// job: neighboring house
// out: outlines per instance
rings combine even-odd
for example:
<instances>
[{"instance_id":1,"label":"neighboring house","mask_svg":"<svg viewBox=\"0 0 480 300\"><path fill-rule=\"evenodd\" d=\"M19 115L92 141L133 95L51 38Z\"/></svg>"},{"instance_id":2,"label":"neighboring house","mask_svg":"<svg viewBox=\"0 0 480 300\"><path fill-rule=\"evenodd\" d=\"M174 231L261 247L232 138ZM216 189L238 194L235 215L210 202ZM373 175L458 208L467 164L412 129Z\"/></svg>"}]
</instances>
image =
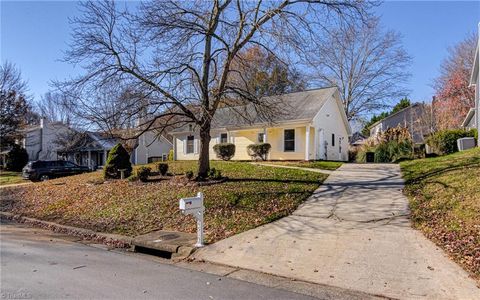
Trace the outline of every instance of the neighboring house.
<instances>
[{"instance_id":1,"label":"neighboring house","mask_svg":"<svg viewBox=\"0 0 480 300\"><path fill-rule=\"evenodd\" d=\"M476 119L475 108L471 108L467 114L461 126L467 130L477 128L476 123Z\"/></svg>"},{"instance_id":2,"label":"neighboring house","mask_svg":"<svg viewBox=\"0 0 480 300\"><path fill-rule=\"evenodd\" d=\"M366 140L366 138L363 134L359 132L355 132L350 138L349 140L350 146L351 146L355 147L360 146L364 144Z\"/></svg>"},{"instance_id":3,"label":"neighboring house","mask_svg":"<svg viewBox=\"0 0 480 300\"><path fill-rule=\"evenodd\" d=\"M475 87L475 107L473 108L474 112L473 118L475 119L474 123L478 131L480 132L480 73L480 66L479 68L480 60L480 24L479 22L478 29L477 44L472 72L470 80L470 85ZM480 147L480 143L476 143L479 145Z\"/></svg>"},{"instance_id":4,"label":"neighboring house","mask_svg":"<svg viewBox=\"0 0 480 300\"><path fill-rule=\"evenodd\" d=\"M23 138L21 141L21 145L26 149L30 161L35 160L54 160L58 159L58 150L62 147L56 143L60 136L69 130L68 126L60 122L50 122L45 118L41 118L39 126L31 126L21 131Z\"/></svg>"},{"instance_id":5,"label":"neighboring house","mask_svg":"<svg viewBox=\"0 0 480 300\"><path fill-rule=\"evenodd\" d=\"M87 131L82 133L72 132L72 139L76 140L66 149L59 150L59 156L63 159L71 161L79 165L88 167L93 170L104 165L107 159L109 151L121 140L112 137L108 135L96 132L91 132Z\"/></svg>"},{"instance_id":6,"label":"neighboring house","mask_svg":"<svg viewBox=\"0 0 480 300\"><path fill-rule=\"evenodd\" d=\"M422 124L421 120L424 113L424 108L423 104L416 103L397 112L392 114L385 118L375 123L370 126L370 136L374 137L384 132L388 129L400 126L408 129L410 133L415 144L420 144L424 143L424 137L429 133L428 128L423 128L427 126L423 125Z\"/></svg>"},{"instance_id":7,"label":"neighboring house","mask_svg":"<svg viewBox=\"0 0 480 300\"><path fill-rule=\"evenodd\" d=\"M233 160L247 160L251 159L247 152L247 145L263 142L270 143L272 147L268 159L273 160L348 160L348 139L351 134L351 129L345 113L338 89L333 87L266 97L263 102L278 103L279 113L267 120L258 113L252 105L237 107L220 108L216 112L212 121L210 152L211 159L217 159L212 147L218 143L230 142L236 145L236 151ZM199 151L199 132L193 124L188 124L169 133L173 136L174 154L176 160L197 160Z\"/></svg>"},{"instance_id":8,"label":"neighboring house","mask_svg":"<svg viewBox=\"0 0 480 300\"><path fill-rule=\"evenodd\" d=\"M171 140L167 137L162 134L159 134L155 131L148 131L141 134L137 139L136 146L132 154L132 160L134 164L145 164L158 161L165 161L168 159L168 155L171 149L173 149L173 144Z\"/></svg>"}]
</instances>

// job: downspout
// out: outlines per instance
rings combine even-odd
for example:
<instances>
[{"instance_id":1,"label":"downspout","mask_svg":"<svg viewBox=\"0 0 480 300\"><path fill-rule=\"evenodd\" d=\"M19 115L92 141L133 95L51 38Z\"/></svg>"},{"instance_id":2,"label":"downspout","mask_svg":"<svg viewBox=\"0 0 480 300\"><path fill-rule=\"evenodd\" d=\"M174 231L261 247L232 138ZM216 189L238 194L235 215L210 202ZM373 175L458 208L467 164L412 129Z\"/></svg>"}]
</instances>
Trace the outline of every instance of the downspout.
<instances>
[{"instance_id":1,"label":"downspout","mask_svg":"<svg viewBox=\"0 0 480 300\"><path fill-rule=\"evenodd\" d=\"M37 153L36 155L36 159L39 160L39 157L40 153L43 149L43 135L44 123L44 119L43 116L40 120L40 148Z\"/></svg>"}]
</instances>

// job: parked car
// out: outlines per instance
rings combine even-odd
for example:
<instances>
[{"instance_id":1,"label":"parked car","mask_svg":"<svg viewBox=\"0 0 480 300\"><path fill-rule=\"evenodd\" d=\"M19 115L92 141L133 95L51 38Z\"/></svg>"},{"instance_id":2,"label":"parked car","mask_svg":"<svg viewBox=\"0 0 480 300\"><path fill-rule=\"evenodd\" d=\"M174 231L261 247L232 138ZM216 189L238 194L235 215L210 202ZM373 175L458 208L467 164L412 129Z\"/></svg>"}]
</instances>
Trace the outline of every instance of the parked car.
<instances>
[{"instance_id":1,"label":"parked car","mask_svg":"<svg viewBox=\"0 0 480 300\"><path fill-rule=\"evenodd\" d=\"M34 181L43 181L58 177L74 175L84 173L90 171L88 167L80 166L72 162L68 161L59 160L55 161L42 161L31 161L24 167L22 171L22 175L24 179L28 179Z\"/></svg>"}]
</instances>

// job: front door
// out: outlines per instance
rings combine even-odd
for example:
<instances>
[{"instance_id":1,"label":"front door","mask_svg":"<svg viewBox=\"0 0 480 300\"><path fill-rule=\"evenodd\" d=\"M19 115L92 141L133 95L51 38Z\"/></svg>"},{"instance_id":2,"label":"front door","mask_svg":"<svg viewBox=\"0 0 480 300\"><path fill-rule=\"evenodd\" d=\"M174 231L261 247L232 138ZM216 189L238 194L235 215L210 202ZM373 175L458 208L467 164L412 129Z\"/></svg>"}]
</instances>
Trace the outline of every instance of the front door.
<instances>
[{"instance_id":1,"label":"front door","mask_svg":"<svg viewBox=\"0 0 480 300\"><path fill-rule=\"evenodd\" d=\"M317 159L324 160L326 160L325 138L324 133L324 129L319 129L317 134L318 134L317 154Z\"/></svg>"}]
</instances>

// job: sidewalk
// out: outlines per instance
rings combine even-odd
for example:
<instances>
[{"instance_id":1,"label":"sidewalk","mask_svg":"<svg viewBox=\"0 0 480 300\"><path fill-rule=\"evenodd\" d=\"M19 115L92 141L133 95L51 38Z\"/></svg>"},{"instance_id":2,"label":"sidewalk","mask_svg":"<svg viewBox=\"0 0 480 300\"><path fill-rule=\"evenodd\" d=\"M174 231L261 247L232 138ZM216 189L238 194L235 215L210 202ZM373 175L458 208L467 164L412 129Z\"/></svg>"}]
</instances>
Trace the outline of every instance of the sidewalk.
<instances>
[{"instance_id":1,"label":"sidewalk","mask_svg":"<svg viewBox=\"0 0 480 300\"><path fill-rule=\"evenodd\" d=\"M404 299L418 298L439 299L480 299L480 290L466 272L453 262L438 248L419 232L411 228L408 218L408 201L402 193L403 183L398 165L384 164L367 165L346 164L334 171L321 187L311 196L309 200L290 216L221 241L199 250L195 255L197 259L323 284L379 295Z\"/></svg>"}]
</instances>

